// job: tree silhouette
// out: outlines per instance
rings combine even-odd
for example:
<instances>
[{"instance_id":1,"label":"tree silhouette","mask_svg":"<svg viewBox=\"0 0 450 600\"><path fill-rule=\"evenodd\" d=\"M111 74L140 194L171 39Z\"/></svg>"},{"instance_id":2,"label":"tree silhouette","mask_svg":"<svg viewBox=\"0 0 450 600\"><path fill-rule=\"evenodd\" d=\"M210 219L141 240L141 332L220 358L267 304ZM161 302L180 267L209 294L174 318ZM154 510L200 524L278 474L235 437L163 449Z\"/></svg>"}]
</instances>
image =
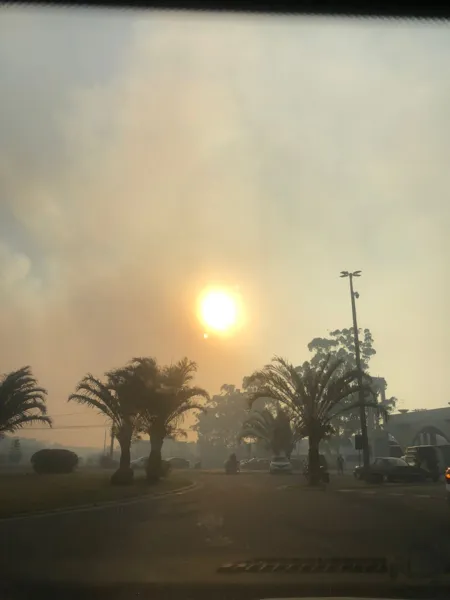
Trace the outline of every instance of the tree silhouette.
<instances>
[{"instance_id":1,"label":"tree silhouette","mask_svg":"<svg viewBox=\"0 0 450 600\"><path fill-rule=\"evenodd\" d=\"M358 392L360 388L357 382L357 373L354 369L340 373L344 360L333 359L328 355L317 365L306 363L302 366L301 372L285 359L276 356L273 360L251 376L250 381L258 382L258 387L249 397L250 405L260 398L271 398L285 408L298 432L309 438L309 465L310 481L312 485L318 484L320 476L319 443L333 432L332 421L338 414L355 409L356 404L343 405L345 399ZM362 389L370 392L370 386L364 382ZM375 402L367 401L366 406L377 406Z\"/></svg>"},{"instance_id":2,"label":"tree silhouette","mask_svg":"<svg viewBox=\"0 0 450 600\"><path fill-rule=\"evenodd\" d=\"M31 367L25 366L20 369L4 375L0 381L0 437L3 437L5 433L13 433L28 424L38 423L42 423L52 426L52 419L47 415L46 401L47 391L38 385L36 378L32 374Z\"/></svg>"}]
</instances>

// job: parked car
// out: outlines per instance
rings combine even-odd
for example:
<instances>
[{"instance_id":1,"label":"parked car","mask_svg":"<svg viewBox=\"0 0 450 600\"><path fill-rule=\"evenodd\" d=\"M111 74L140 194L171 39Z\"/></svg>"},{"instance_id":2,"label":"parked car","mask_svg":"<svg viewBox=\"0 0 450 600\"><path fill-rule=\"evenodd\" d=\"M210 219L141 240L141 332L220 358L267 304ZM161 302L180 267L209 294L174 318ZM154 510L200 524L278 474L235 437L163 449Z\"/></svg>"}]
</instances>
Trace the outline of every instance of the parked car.
<instances>
[{"instance_id":1,"label":"parked car","mask_svg":"<svg viewBox=\"0 0 450 600\"><path fill-rule=\"evenodd\" d=\"M244 470L250 470L255 467L254 465L256 464L257 460L256 458L252 458L250 459L246 459L240 462L241 469Z\"/></svg>"},{"instance_id":2,"label":"parked car","mask_svg":"<svg viewBox=\"0 0 450 600\"><path fill-rule=\"evenodd\" d=\"M320 454L319 457L320 466L323 470L328 471L328 463L324 454Z\"/></svg>"},{"instance_id":3,"label":"parked car","mask_svg":"<svg viewBox=\"0 0 450 600\"><path fill-rule=\"evenodd\" d=\"M446 496L447 502L450 506L450 467L448 467L445 472L445 480Z\"/></svg>"},{"instance_id":4,"label":"parked car","mask_svg":"<svg viewBox=\"0 0 450 600\"><path fill-rule=\"evenodd\" d=\"M287 457L283 456L274 456L271 460L269 466L269 472L272 474L292 474L293 469L290 461Z\"/></svg>"},{"instance_id":5,"label":"parked car","mask_svg":"<svg viewBox=\"0 0 450 600\"><path fill-rule=\"evenodd\" d=\"M404 459L393 457L377 457L369 467L369 471L365 472L363 466L357 466L354 470L354 476L358 479L363 479L372 483L393 482L402 482L425 481L428 476L427 472L420 468L408 464Z\"/></svg>"},{"instance_id":6,"label":"parked car","mask_svg":"<svg viewBox=\"0 0 450 600\"><path fill-rule=\"evenodd\" d=\"M319 460L320 466L323 470L328 472L328 463L324 454L319 454ZM301 461L300 465L300 469L304 472L309 466L309 459L306 455ZM292 458L291 461L292 463Z\"/></svg>"},{"instance_id":7,"label":"parked car","mask_svg":"<svg viewBox=\"0 0 450 600\"><path fill-rule=\"evenodd\" d=\"M270 464L269 459L259 458L254 457L248 460L241 461L240 465L242 470L255 470L259 471L264 470L269 470Z\"/></svg>"},{"instance_id":8,"label":"parked car","mask_svg":"<svg viewBox=\"0 0 450 600\"><path fill-rule=\"evenodd\" d=\"M256 470L261 471L269 471L270 467L270 460L268 459L262 458L258 458L256 464Z\"/></svg>"},{"instance_id":9,"label":"parked car","mask_svg":"<svg viewBox=\"0 0 450 600\"><path fill-rule=\"evenodd\" d=\"M161 462L161 473L162 477L167 477L170 473L172 469L172 468L169 462L168 461L163 459Z\"/></svg>"},{"instance_id":10,"label":"parked car","mask_svg":"<svg viewBox=\"0 0 450 600\"><path fill-rule=\"evenodd\" d=\"M319 480L321 483L328 484L330 481L330 475L327 468L322 464L320 464L319 471ZM303 472L303 474L307 481L310 482L311 480L311 475L308 462L307 464L306 462Z\"/></svg>"},{"instance_id":11,"label":"parked car","mask_svg":"<svg viewBox=\"0 0 450 600\"><path fill-rule=\"evenodd\" d=\"M189 469L190 467L190 462L186 459L178 457L172 457L166 460L171 466L172 468L177 469Z\"/></svg>"},{"instance_id":12,"label":"parked car","mask_svg":"<svg viewBox=\"0 0 450 600\"><path fill-rule=\"evenodd\" d=\"M434 481L438 481L450 462L450 445L444 444L439 446L433 445L412 446L407 448L405 454L405 459L408 464L419 467L428 473L428 478Z\"/></svg>"},{"instance_id":13,"label":"parked car","mask_svg":"<svg viewBox=\"0 0 450 600\"><path fill-rule=\"evenodd\" d=\"M143 457L130 461L130 465L133 470L136 469L145 469L146 466L148 461L148 457L144 456Z\"/></svg>"}]
</instances>

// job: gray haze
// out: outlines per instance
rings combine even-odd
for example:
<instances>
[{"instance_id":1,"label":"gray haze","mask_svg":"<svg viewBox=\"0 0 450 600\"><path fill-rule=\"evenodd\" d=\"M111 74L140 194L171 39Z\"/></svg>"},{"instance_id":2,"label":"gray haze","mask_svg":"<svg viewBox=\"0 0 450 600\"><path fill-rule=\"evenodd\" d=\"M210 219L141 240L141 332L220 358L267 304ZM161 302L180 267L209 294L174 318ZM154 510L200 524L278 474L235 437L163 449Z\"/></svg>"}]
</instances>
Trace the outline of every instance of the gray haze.
<instances>
[{"instance_id":1,"label":"gray haze","mask_svg":"<svg viewBox=\"0 0 450 600\"><path fill-rule=\"evenodd\" d=\"M371 328L377 350L371 373L387 378L389 395L397 395L408 408L445 406L449 329L447 321L449 230L450 79L445 75L450 55L449 25L443 24L272 17L170 14L54 9L1 8L0 28L0 320L2 373L29 363L49 393L49 407L57 425L102 423L102 419L65 401L79 378L88 370L98 375L136 355L154 355L164 362L187 355L200 363L198 382L215 392L222 383L235 383L278 352L296 363L308 358L307 343L328 330L352 325L347 281L338 279L340 269L362 269L358 310L361 326ZM205 340L195 314L197 294L210 283L238 286L246 309L247 324L234 338ZM103 443L102 429L30 431L26 435L69 444Z\"/></svg>"}]
</instances>

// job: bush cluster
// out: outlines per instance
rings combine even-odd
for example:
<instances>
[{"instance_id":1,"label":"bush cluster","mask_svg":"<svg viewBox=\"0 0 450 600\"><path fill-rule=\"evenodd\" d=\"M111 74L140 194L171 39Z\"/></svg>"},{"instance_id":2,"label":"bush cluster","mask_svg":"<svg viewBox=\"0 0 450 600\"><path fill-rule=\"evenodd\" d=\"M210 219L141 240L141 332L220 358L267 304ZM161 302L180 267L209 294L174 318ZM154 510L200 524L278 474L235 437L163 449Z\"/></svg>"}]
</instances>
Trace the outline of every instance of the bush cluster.
<instances>
[{"instance_id":1,"label":"bush cluster","mask_svg":"<svg viewBox=\"0 0 450 600\"><path fill-rule=\"evenodd\" d=\"M32 455L31 460L32 466L36 473L41 474L51 474L69 473L73 472L78 463L78 457L74 452L64 449L42 449Z\"/></svg>"}]
</instances>

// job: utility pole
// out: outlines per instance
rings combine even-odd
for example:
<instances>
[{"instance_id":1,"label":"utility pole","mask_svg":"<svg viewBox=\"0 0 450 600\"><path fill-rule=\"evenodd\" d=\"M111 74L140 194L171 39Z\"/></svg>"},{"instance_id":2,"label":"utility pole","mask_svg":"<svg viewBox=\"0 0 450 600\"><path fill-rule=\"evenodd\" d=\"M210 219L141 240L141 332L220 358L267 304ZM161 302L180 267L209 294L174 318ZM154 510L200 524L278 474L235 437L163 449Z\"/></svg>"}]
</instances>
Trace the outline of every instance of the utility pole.
<instances>
[{"instance_id":1,"label":"utility pole","mask_svg":"<svg viewBox=\"0 0 450 600\"><path fill-rule=\"evenodd\" d=\"M110 449L111 450L109 452L111 460L113 458L114 442L114 438L113 427L111 427L111 432Z\"/></svg>"},{"instance_id":2,"label":"utility pole","mask_svg":"<svg viewBox=\"0 0 450 600\"><path fill-rule=\"evenodd\" d=\"M358 293L354 291L353 284L353 277L358 277L361 275L361 271L356 271L351 273L347 271L341 271L341 277L348 277L350 284L354 337L356 362L359 390L359 398L360 418L362 442L363 460L363 466L365 470L369 468L370 462L369 444L367 427L366 412L364 402L364 392L362 388L363 382L363 372L361 366L361 362L359 340L358 328L356 310L355 298L359 297Z\"/></svg>"}]
</instances>

